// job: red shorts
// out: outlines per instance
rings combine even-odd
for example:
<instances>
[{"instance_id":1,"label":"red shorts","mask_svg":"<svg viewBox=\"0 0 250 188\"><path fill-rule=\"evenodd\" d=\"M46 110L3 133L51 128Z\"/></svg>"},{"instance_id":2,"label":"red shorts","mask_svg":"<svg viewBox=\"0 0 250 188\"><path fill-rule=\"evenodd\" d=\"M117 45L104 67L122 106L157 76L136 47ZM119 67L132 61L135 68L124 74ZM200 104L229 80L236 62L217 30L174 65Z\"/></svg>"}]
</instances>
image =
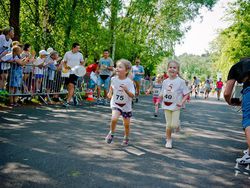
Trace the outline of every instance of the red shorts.
<instances>
[{"instance_id":1,"label":"red shorts","mask_svg":"<svg viewBox=\"0 0 250 188\"><path fill-rule=\"evenodd\" d=\"M158 103L158 105L161 101L160 97L155 97L154 95L153 100L154 105L155 104Z\"/></svg>"}]
</instances>

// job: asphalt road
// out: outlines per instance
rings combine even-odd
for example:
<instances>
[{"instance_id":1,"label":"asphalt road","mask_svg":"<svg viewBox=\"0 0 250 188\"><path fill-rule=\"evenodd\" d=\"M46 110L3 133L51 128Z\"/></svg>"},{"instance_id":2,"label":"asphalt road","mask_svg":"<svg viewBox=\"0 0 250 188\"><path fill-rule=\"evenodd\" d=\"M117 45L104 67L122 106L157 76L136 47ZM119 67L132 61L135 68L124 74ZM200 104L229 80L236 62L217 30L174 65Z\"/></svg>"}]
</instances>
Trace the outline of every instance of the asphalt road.
<instances>
[{"instance_id":1,"label":"asphalt road","mask_svg":"<svg viewBox=\"0 0 250 188\"><path fill-rule=\"evenodd\" d=\"M119 121L114 143L110 145L106 144L104 140L108 130L111 112L109 107L85 104L67 109L57 106L20 107L12 110L0 110L0 188L86 188L106 188L162 187L250 187L250 171L244 170L245 166L239 166L240 170L235 169L235 159L242 156L242 150L246 148L245 140L241 125L241 114L234 109L226 105L223 101L196 99L192 99L181 114L181 122L182 128L180 133L173 135L173 150L165 149L165 120L162 109L158 118L153 117L153 109L150 96L143 96L135 106L131 126L131 145L127 147L121 147L123 131L122 121Z\"/></svg>"}]
</instances>

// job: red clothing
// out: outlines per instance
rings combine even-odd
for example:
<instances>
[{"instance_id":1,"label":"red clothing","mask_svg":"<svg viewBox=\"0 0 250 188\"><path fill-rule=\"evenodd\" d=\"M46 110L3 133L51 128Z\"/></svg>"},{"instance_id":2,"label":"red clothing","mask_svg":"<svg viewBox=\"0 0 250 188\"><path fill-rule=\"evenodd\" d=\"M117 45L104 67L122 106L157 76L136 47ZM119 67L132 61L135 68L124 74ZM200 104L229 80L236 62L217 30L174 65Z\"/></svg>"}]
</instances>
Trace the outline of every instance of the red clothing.
<instances>
[{"instance_id":1,"label":"red clothing","mask_svg":"<svg viewBox=\"0 0 250 188\"><path fill-rule=\"evenodd\" d=\"M87 65L86 72L91 73L91 72L95 72L98 66L98 64L95 63L91 64L88 66Z\"/></svg>"},{"instance_id":2,"label":"red clothing","mask_svg":"<svg viewBox=\"0 0 250 188\"><path fill-rule=\"evenodd\" d=\"M163 79L167 79L168 77L167 73L164 73L163 77L165 78Z\"/></svg>"},{"instance_id":3,"label":"red clothing","mask_svg":"<svg viewBox=\"0 0 250 188\"><path fill-rule=\"evenodd\" d=\"M223 82L221 81L217 81L217 83L216 84L218 89L221 89L223 86Z\"/></svg>"}]
</instances>

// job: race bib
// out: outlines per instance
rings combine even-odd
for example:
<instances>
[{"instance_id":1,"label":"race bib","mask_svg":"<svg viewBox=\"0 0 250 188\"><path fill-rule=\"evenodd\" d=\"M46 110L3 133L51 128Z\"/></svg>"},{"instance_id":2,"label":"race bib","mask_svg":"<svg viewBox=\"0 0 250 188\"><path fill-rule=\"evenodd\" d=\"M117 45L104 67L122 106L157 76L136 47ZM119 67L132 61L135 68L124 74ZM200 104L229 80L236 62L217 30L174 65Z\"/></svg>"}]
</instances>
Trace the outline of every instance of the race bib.
<instances>
[{"instance_id":1,"label":"race bib","mask_svg":"<svg viewBox=\"0 0 250 188\"><path fill-rule=\"evenodd\" d=\"M127 96L123 90L118 90L113 97L114 97L114 103L119 106L122 107L125 105L126 105L127 101Z\"/></svg>"},{"instance_id":2,"label":"race bib","mask_svg":"<svg viewBox=\"0 0 250 188\"><path fill-rule=\"evenodd\" d=\"M176 103L177 99L177 97L175 93L167 91L164 91L163 96L163 101L166 106L168 106L174 103Z\"/></svg>"},{"instance_id":3,"label":"race bib","mask_svg":"<svg viewBox=\"0 0 250 188\"><path fill-rule=\"evenodd\" d=\"M160 93L161 89L159 88L153 88L153 95L158 96Z\"/></svg>"}]
</instances>

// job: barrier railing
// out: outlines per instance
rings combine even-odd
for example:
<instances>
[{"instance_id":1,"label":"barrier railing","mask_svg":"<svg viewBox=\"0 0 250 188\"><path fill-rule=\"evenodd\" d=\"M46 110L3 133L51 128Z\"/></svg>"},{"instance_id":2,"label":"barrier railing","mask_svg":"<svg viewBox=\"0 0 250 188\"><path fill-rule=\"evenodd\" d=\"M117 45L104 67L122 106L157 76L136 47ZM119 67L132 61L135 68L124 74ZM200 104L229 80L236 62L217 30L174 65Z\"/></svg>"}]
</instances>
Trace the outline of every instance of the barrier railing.
<instances>
[{"instance_id":1,"label":"barrier railing","mask_svg":"<svg viewBox=\"0 0 250 188\"><path fill-rule=\"evenodd\" d=\"M1 90L6 90L9 96L38 96L46 103L43 96L47 95L46 96L59 94L63 94L68 93L64 86L65 78L61 76L61 70L57 66L41 65L29 65L21 66L17 64L12 63L10 67L5 70L2 70L1 77L1 82L1 86L2 86Z\"/></svg>"},{"instance_id":2,"label":"barrier railing","mask_svg":"<svg viewBox=\"0 0 250 188\"><path fill-rule=\"evenodd\" d=\"M9 96L27 97L30 96L37 96L47 105L47 101L44 99L51 100L50 96L54 95L58 95L67 94L67 90L65 84L65 77L62 77L62 72L59 66L42 65L38 65L28 64L24 66L19 66L18 64L10 63L8 64L11 65L6 67L8 68L0 73L1 78L6 78L3 80L1 80L1 86L2 86L1 90L5 90L5 92L0 92L0 96L5 95L7 91ZM86 84L83 83L84 78L80 77L75 87L75 96L80 100L82 100L81 95L83 90L86 89ZM148 80L142 79L141 84L141 93L145 93L150 86L150 81Z\"/></svg>"}]
</instances>

